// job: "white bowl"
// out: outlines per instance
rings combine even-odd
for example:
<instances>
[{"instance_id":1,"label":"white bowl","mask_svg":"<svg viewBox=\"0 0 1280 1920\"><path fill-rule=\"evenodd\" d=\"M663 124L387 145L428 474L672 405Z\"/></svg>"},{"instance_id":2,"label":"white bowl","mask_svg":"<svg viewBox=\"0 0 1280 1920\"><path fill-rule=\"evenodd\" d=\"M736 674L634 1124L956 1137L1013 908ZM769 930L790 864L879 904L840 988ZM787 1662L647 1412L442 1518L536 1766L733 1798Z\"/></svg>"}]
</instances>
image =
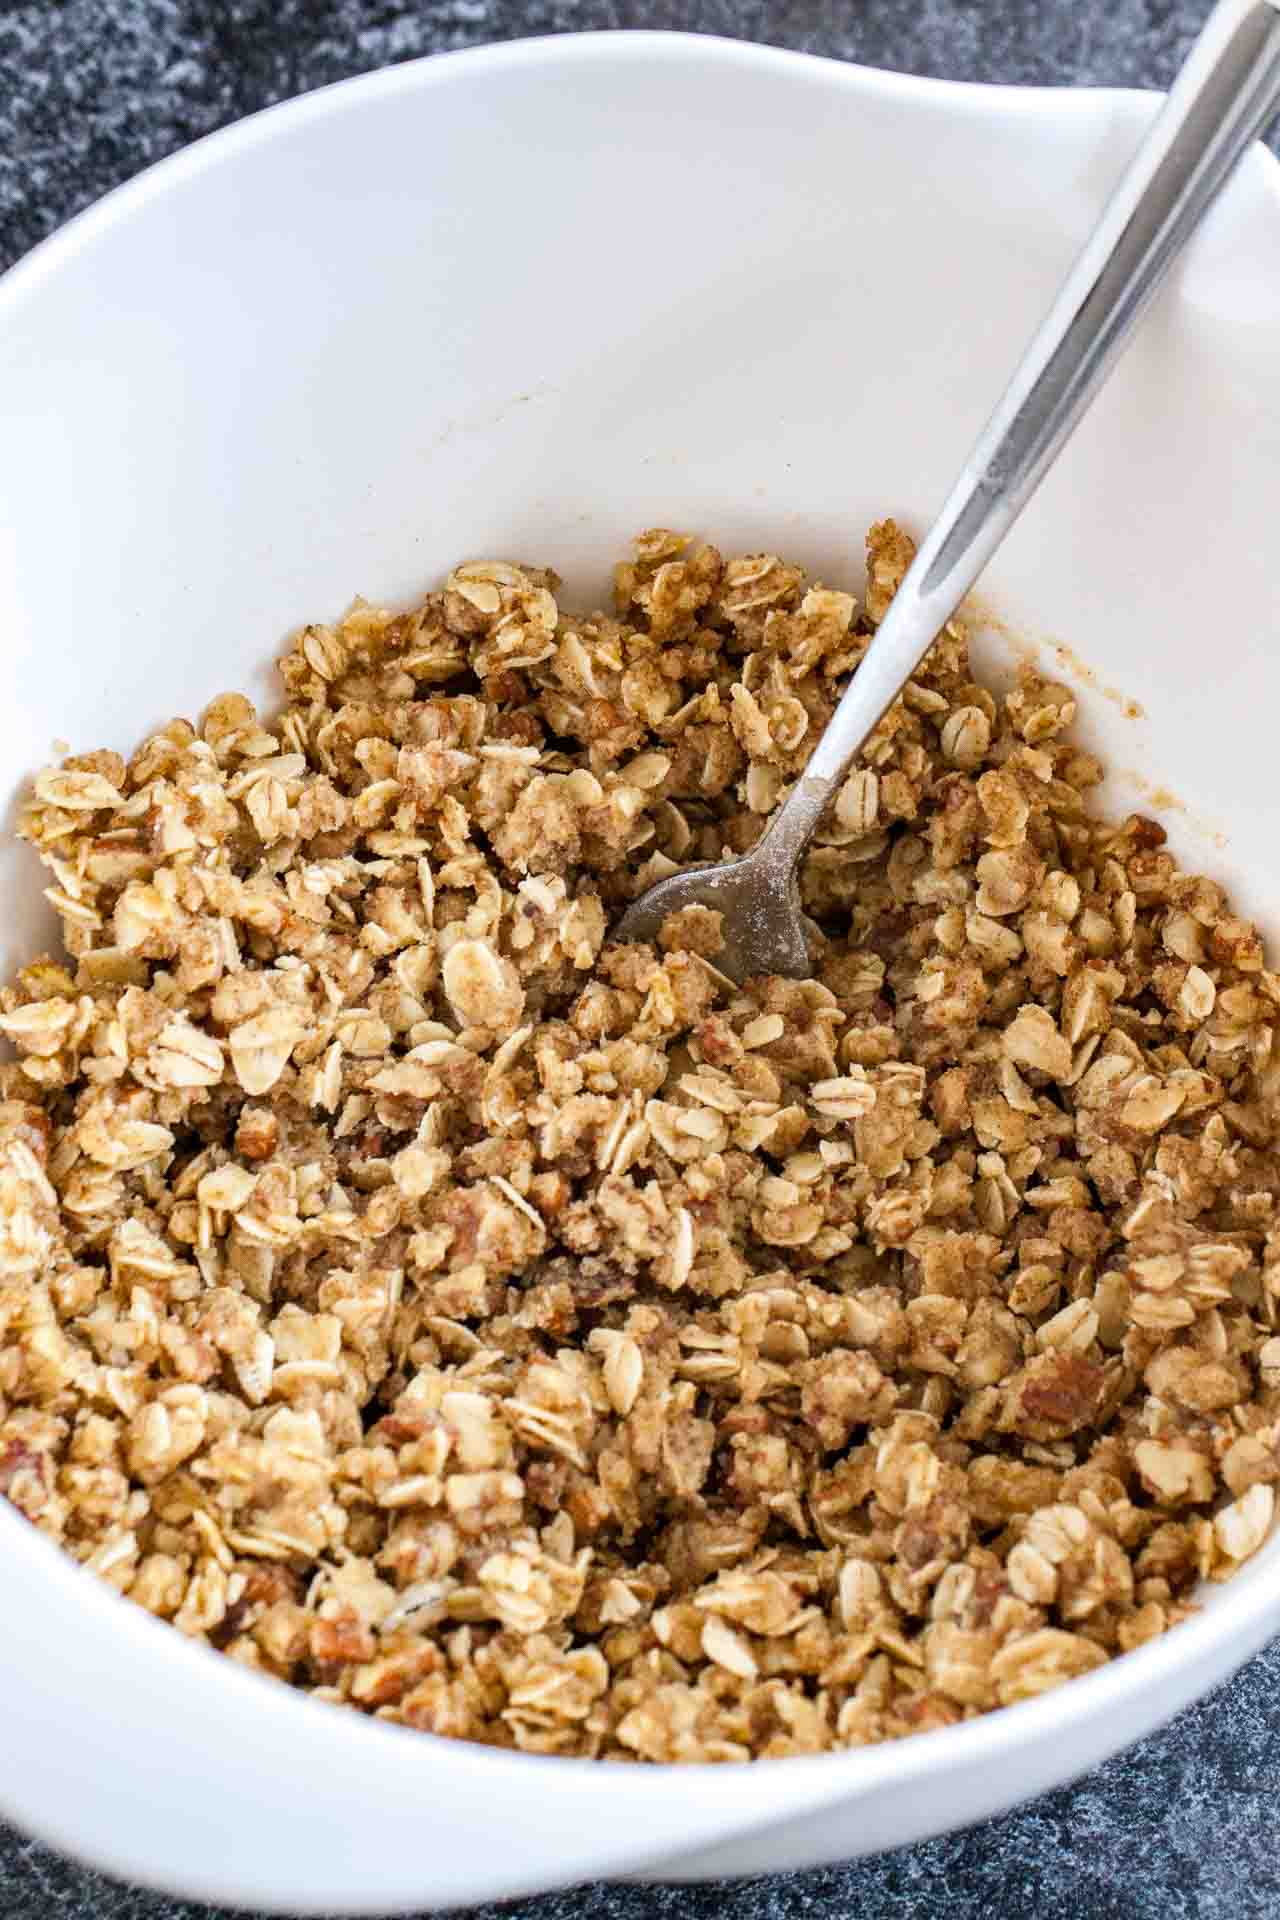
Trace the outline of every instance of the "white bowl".
<instances>
[{"instance_id":1,"label":"white bowl","mask_svg":"<svg viewBox=\"0 0 1280 1920\"><path fill-rule=\"evenodd\" d=\"M603 35L503 46L396 68L261 115L160 165L58 234L0 286L2 758L14 785L53 743L133 745L145 728L232 686L268 691L266 664L289 627L339 610L355 591L392 599L419 591L461 554L553 561L576 596L596 596L630 533L656 521L706 530L729 548L774 543L828 577L855 574L863 524L887 509L923 524L1153 108L1147 96L944 86L705 38ZM881 1749L734 1769L647 1769L536 1759L446 1743L315 1704L194 1646L97 1585L8 1510L0 1511L0 1685L12 1734L0 1808L27 1829L118 1874L193 1896L269 1909L383 1912L473 1901L605 1874L709 1875L812 1865L933 1835L1072 1777L1154 1727L1238 1666L1280 1625L1275 1542L1191 1624L1061 1691L981 1720ZM1275 926L1273 723L1280 692L1275 512L1280 483L1280 218L1274 163L1253 155L1115 380L994 569L1011 630L1064 640L1147 717L1085 686L1087 724L1114 765L1173 786L1186 807L1168 816L1175 846ZM6 968L45 937L32 862L11 848L0 871Z\"/></svg>"}]
</instances>

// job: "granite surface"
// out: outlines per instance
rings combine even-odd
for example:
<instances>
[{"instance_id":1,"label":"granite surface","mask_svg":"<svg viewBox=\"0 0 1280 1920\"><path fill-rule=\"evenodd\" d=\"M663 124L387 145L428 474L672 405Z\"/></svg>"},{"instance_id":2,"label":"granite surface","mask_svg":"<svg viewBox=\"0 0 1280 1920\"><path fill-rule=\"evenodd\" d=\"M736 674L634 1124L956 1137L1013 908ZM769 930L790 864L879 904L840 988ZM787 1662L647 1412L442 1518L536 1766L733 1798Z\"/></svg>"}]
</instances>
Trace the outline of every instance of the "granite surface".
<instances>
[{"instance_id":1,"label":"granite surface","mask_svg":"<svg viewBox=\"0 0 1280 1920\"><path fill-rule=\"evenodd\" d=\"M499 39L577 29L663 26L733 35L913 72L1036 83L1165 84L1206 11L1200 0L644 0L178 0L0 0L0 267L6 266L85 203L186 142L268 103L341 77L416 56ZM821 1911L873 1920L1230 1920L1280 1915L1280 1864L1275 1811L1280 1790L1280 1642L1231 1683L1159 1734L1076 1785L972 1831L847 1867L729 1887L663 1890L596 1887L483 1911L489 1920L804 1920ZM0 1915L20 1920L58 1914L89 1920L188 1920L203 1911L113 1884L0 1829Z\"/></svg>"}]
</instances>

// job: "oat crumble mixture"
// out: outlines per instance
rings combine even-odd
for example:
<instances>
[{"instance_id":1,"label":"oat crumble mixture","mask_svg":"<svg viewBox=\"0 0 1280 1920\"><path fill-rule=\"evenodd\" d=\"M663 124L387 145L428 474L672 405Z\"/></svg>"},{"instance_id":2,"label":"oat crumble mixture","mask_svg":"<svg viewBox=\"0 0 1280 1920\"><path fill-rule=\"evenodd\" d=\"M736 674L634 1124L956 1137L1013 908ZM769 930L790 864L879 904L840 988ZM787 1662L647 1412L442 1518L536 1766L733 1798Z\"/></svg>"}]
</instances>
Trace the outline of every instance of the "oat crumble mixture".
<instances>
[{"instance_id":1,"label":"oat crumble mixture","mask_svg":"<svg viewBox=\"0 0 1280 1920\"><path fill-rule=\"evenodd\" d=\"M669 919L658 948L609 944L622 904L677 864L750 847L800 769L911 559L910 540L889 521L871 529L866 600L805 584L799 568L650 531L618 572L616 616L565 614L546 570L467 564L409 614L357 605L337 627L308 626L282 664L287 709L269 725L236 693L121 756L96 751L39 774L21 826L51 870L68 953L27 966L0 996L0 1027L17 1052L0 1072L0 1487L24 1515L124 1595L246 1666L405 1726L539 1753L718 1762L849 1747L957 1722L1085 1673L1184 1618L1197 1581L1230 1576L1266 1536L1280 1464L1279 978L1217 884L1180 872L1151 820L1098 821L1087 804L1102 769L1070 739L1071 695L1028 670L1005 699L974 682L957 622L883 721L803 864L803 898L825 937L813 980L730 983L717 969L718 915L696 907Z\"/></svg>"}]
</instances>

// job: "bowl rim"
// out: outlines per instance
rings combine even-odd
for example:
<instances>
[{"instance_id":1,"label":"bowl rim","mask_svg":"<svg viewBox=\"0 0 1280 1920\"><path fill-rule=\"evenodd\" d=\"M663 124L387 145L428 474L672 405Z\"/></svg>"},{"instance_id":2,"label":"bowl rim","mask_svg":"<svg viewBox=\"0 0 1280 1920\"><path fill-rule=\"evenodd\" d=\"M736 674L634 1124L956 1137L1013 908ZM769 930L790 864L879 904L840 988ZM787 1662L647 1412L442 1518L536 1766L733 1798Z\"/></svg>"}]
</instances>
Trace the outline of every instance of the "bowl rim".
<instances>
[{"instance_id":1,"label":"bowl rim","mask_svg":"<svg viewBox=\"0 0 1280 1920\"><path fill-rule=\"evenodd\" d=\"M702 56L725 65L796 74L817 68L855 88L864 87L916 107L945 109L984 119L997 112L1009 119L1033 120L1047 112L1086 120L1123 102L1155 105L1163 96L1154 89L1091 85L1075 87L960 80L881 69L826 55L714 34L663 29L606 29L534 35L420 56L338 79L262 107L198 137L153 162L84 206L24 252L0 276L0 321L8 303L32 292L34 283L53 274L73 252L100 237L139 208L203 172L271 140L286 129L341 112L351 95L383 99L449 82L467 68L514 71L558 61L570 66L588 65L621 49L637 57L672 61Z\"/></svg>"},{"instance_id":2,"label":"bowl rim","mask_svg":"<svg viewBox=\"0 0 1280 1920\"><path fill-rule=\"evenodd\" d=\"M613 61L688 62L771 75L781 82L900 103L908 109L988 121L1096 125L1100 134L1154 112L1160 96L1144 89L1032 87L901 74L820 55L698 33L633 30L542 35L426 56L339 80L263 109L203 136L115 188L35 245L0 277L0 329L76 256L183 183L316 121L340 122L349 106L557 64L575 70ZM1251 1648L1280 1623L1280 1595L1256 1572L1228 1583L1211 1607L1155 1640L1052 1692L957 1725L866 1748L754 1762L748 1768L679 1767L701 1808L723 1814L708 1845L714 1847L764 1823L802 1817L886 1787L908 1789L935 1774L986 1767L1064 1733L1075 1721L1122 1714L1141 1697L1157 1694L1178 1669L1241 1643ZM331 1708L191 1642L93 1578L1 1501L0 1548L22 1584L50 1584L103 1632L130 1643L134 1659L170 1663L174 1686L201 1691L214 1681L230 1705L294 1724L298 1741L359 1757L377 1751L402 1769L446 1763L459 1775L477 1775L487 1792L520 1794L536 1780L542 1793L556 1778L591 1780L603 1792L616 1777L639 1817L635 1840L589 1866L592 1873L640 1869L654 1856L641 1831L645 1805L670 1795L673 1764L608 1769L591 1760L539 1756L458 1742ZM193 1896L279 1906L278 1891L226 1861L224 1872L193 1871L183 1889ZM74 1805L37 1818L23 1806L21 1825L68 1853L84 1857ZM146 1882L146 1870L130 1847L93 1844L93 1863ZM1280 165L1257 145L1245 164L1266 175L1271 202L1280 218ZM386 1911L386 1891L372 1887L366 1905L344 1900L343 1911ZM11 1787L0 1784L0 1806L12 1805ZM149 1883L169 1890L174 1882L165 1876Z\"/></svg>"}]
</instances>

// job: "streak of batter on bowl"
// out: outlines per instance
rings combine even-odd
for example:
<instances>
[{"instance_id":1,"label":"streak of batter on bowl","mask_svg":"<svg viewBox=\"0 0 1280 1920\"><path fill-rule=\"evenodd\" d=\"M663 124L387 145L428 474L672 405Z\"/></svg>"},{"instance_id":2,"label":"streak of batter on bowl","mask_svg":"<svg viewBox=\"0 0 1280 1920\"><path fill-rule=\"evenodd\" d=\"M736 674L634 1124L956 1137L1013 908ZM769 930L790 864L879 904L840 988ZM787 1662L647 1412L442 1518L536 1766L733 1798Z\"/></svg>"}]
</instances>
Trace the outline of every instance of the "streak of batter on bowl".
<instances>
[{"instance_id":1,"label":"streak of batter on bowl","mask_svg":"<svg viewBox=\"0 0 1280 1920\"><path fill-rule=\"evenodd\" d=\"M1141 701L1108 682L1074 648L1057 639L1031 634L1009 617L986 593L971 593L962 607L965 622L974 638L995 644L1005 660L1039 673L1049 657L1057 671L1087 695L1095 695L1119 711L1125 719L1139 723L1149 717ZM1134 766L1107 764L1108 776L1126 800L1143 802L1162 816L1176 815L1196 839L1220 853L1230 842L1220 825L1193 806L1163 778L1155 778Z\"/></svg>"},{"instance_id":2,"label":"streak of batter on bowl","mask_svg":"<svg viewBox=\"0 0 1280 1920\"><path fill-rule=\"evenodd\" d=\"M736 557L657 529L619 567L614 611L574 615L543 567L469 562L406 613L366 606L299 632L281 666L287 705L269 725L236 693L150 737L131 758L91 751L38 774L21 826L47 863L67 950L27 966L0 995L0 1027L17 1052L0 1070L0 1487L21 1513L124 1595L235 1660L326 1699L409 1726L530 1751L652 1760L735 1760L858 1745L951 1723L1041 1693L1178 1624L1200 1580L1229 1577L1265 1539L1280 1465L1276 973L1218 885L1178 869L1154 820L1091 811L1103 766L1072 738L1075 696L1028 664L1001 695L973 677L963 624L950 623L850 775L802 865L803 904L822 934L813 979L731 982L717 967L719 915L698 907L672 917L655 948L610 944L620 908L661 874L751 847L805 761L911 560L910 540L889 520L870 530L865 595L820 586L771 553Z\"/></svg>"}]
</instances>

